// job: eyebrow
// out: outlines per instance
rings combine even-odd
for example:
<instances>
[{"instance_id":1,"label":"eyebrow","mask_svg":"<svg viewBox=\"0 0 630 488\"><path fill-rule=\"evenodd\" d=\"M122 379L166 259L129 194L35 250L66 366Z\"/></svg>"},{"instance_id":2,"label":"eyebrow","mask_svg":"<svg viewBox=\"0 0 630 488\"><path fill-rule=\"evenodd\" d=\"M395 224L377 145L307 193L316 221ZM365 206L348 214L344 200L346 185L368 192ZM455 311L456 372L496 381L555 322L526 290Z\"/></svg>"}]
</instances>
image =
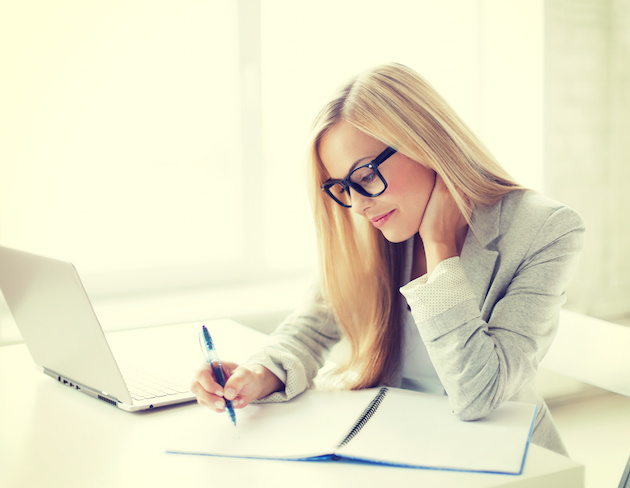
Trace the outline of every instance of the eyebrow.
<instances>
[{"instance_id":1,"label":"eyebrow","mask_svg":"<svg viewBox=\"0 0 630 488\"><path fill-rule=\"evenodd\" d=\"M348 172L349 173L353 171L359 164L366 160L373 161L378 155L373 157L371 156L361 158L354 162L352 166L350 168Z\"/></svg>"},{"instance_id":2,"label":"eyebrow","mask_svg":"<svg viewBox=\"0 0 630 488\"><path fill-rule=\"evenodd\" d=\"M353 163L344 177L342 178L337 179L333 178L328 178L330 179L326 181L341 181L345 178L358 166L363 162L367 160L369 162L373 161L377 156L378 158L378 154L375 156L370 156L364 157L359 159Z\"/></svg>"}]
</instances>

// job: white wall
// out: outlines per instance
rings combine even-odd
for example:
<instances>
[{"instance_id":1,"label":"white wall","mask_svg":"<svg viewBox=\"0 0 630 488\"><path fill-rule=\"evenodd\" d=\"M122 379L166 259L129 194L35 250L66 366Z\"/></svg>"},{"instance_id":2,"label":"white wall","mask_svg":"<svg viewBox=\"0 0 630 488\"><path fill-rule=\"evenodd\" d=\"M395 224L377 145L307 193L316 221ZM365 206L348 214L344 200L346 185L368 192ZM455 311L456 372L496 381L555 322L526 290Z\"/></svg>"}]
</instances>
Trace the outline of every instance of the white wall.
<instances>
[{"instance_id":1,"label":"white wall","mask_svg":"<svg viewBox=\"0 0 630 488\"><path fill-rule=\"evenodd\" d=\"M323 0L313 3L276 0L260 3L242 0L229 7L199 0L83 2L1 2L3 91L0 95L0 242L71 259L103 289L116 289L124 270L125 285L149 289L160 281L161 291L213 283L226 290L256 265L287 273L313 268L315 249L304 172L305 143L314 114L340 83L358 71L385 61L402 61L421 73L439 90L516 179L580 210L589 228L584 256L569 293L570 307L600 316L629 313L630 261L624 247L630 231L625 214L630 198L624 187L630 176L628 134L629 117L628 4L621 0L446 0L391 0L383 10L381 2ZM240 130L243 121L260 124L254 143ZM243 45L247 44L258 61L243 63ZM178 272L153 277L151 267ZM218 310L208 297L206 313ZM249 117L248 102L259 112ZM254 96L242 105L239 96ZM251 27L258 15L259 32ZM245 85L259 79L260 87Z\"/></svg>"},{"instance_id":2,"label":"white wall","mask_svg":"<svg viewBox=\"0 0 630 488\"><path fill-rule=\"evenodd\" d=\"M613 319L630 313L630 255L627 242L630 238L630 192L626 189L630 177L630 43L630 4L622 0L575 0L571 2L550 0L545 3L545 191L551 196L571 205L581 213L587 225L585 247L576 276L572 283L569 296L571 307L591 315Z\"/></svg>"}]
</instances>

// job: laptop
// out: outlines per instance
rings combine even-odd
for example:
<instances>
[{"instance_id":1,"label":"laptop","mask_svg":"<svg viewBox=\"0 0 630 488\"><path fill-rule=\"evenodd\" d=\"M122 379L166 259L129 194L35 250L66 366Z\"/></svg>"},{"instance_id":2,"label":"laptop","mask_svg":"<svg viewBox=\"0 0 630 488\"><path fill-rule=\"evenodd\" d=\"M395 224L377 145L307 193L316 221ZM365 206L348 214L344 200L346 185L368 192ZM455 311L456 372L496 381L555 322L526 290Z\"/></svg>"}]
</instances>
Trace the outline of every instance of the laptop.
<instances>
[{"instance_id":1,"label":"laptop","mask_svg":"<svg viewBox=\"0 0 630 488\"><path fill-rule=\"evenodd\" d=\"M88 296L75 268L71 263L32 254L0 246L0 288L34 362L43 372L69 387L127 411L134 412L192 401L195 397L188 388L193 372L186 378L165 377L157 376L154 371L159 370L166 376L170 368L163 361L176 360L178 354L161 354L160 368L146 368L152 372L127 369L123 357L117 360L98 320ZM180 369L173 364L173 371Z\"/></svg>"}]
</instances>

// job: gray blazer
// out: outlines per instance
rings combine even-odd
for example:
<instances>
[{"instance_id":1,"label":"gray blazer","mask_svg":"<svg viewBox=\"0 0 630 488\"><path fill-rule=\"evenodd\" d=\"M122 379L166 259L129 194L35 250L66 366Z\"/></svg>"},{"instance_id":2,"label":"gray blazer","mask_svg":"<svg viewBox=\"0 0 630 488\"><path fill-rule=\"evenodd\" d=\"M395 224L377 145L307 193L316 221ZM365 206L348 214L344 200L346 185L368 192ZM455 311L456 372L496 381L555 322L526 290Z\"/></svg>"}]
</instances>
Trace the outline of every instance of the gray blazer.
<instances>
[{"instance_id":1,"label":"gray blazer","mask_svg":"<svg viewBox=\"0 0 630 488\"><path fill-rule=\"evenodd\" d=\"M564 304L567 284L574 270L583 244L584 224L576 211L535 193L534 191L512 191L494 206L476 209L473 214L473 225L466 238L459 261L470 292L462 294L445 310L433 315L427 311L441 291L438 285L428 294L425 287L409 283L402 290L433 364L448 396L453 412L463 420L480 419L507 399L535 403L540 407L531 441L564 454L565 449L542 397L536 388L535 379L538 364L549 348L557 330L560 307ZM324 363L327 351L343 337L333 316L315 287L303 305L287 318L271 336L269 345L252 358L251 362L265 365L285 380L285 391L270 395L263 401L280 401L289 399L308 388Z\"/></svg>"}]
</instances>

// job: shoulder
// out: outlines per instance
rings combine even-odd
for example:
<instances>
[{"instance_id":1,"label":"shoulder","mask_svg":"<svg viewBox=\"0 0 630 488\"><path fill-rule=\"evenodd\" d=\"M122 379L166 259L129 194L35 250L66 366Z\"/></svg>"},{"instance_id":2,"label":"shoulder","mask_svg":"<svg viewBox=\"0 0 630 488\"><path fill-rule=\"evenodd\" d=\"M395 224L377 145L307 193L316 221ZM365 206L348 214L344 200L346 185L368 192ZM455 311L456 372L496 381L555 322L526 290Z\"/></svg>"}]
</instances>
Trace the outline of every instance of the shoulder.
<instances>
[{"instance_id":1,"label":"shoulder","mask_svg":"<svg viewBox=\"0 0 630 488\"><path fill-rule=\"evenodd\" d=\"M558 211L564 211L567 213L572 213L579 217L577 213L573 209L544 195L532 190L516 190L505 195L501 201L501 215L508 215L512 214L522 217L530 216L535 219L545 218Z\"/></svg>"},{"instance_id":2,"label":"shoulder","mask_svg":"<svg viewBox=\"0 0 630 488\"><path fill-rule=\"evenodd\" d=\"M475 208L472 218L472 230L482 247L494 248L510 245L518 247L526 246L535 239L552 240L557 236L569 233L580 234L584 232L584 222L576 211L565 205L532 190L514 190L506 195L494 205Z\"/></svg>"},{"instance_id":3,"label":"shoulder","mask_svg":"<svg viewBox=\"0 0 630 488\"><path fill-rule=\"evenodd\" d=\"M585 229L584 222L578 213L570 207L556 201L532 190L520 190L511 192L502 199L499 220L499 242L497 247L503 250L510 249L514 250L520 249L527 254L533 253L552 248L559 252L574 252L582 249Z\"/></svg>"},{"instance_id":4,"label":"shoulder","mask_svg":"<svg viewBox=\"0 0 630 488\"><path fill-rule=\"evenodd\" d=\"M499 234L503 236L513 235L526 241L530 241L537 238L545 240L553 239L572 232L580 234L584 231L584 223L580 215L574 209L532 190L519 190L511 192L504 197L500 203L501 207L500 211Z\"/></svg>"}]
</instances>

